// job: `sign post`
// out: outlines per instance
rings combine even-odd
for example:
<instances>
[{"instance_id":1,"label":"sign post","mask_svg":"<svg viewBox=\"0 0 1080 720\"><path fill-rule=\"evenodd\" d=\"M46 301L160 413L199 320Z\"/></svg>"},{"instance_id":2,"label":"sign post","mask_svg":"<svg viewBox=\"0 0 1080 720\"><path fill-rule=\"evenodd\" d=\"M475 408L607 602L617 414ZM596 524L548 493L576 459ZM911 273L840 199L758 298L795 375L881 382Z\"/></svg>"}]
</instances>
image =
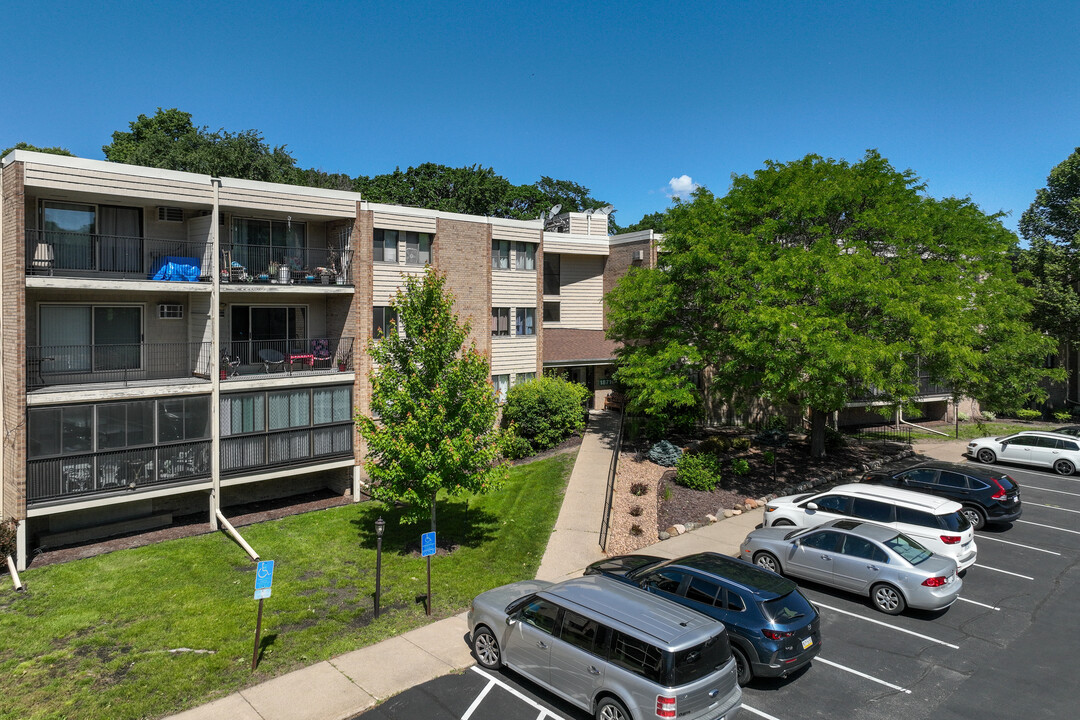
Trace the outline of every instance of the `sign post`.
<instances>
[{"instance_id":1,"label":"sign post","mask_svg":"<svg viewBox=\"0 0 1080 720\"><path fill-rule=\"evenodd\" d=\"M271 590L274 565L274 560L257 562L256 578L254 598L259 600L259 605L251 670L256 670L259 651L263 605L264 599L271 596Z\"/></svg>"},{"instance_id":2,"label":"sign post","mask_svg":"<svg viewBox=\"0 0 1080 720\"><path fill-rule=\"evenodd\" d=\"M421 540L421 555L427 559L427 584L426 607L426 614L431 616L431 556L436 553L436 532L422 533Z\"/></svg>"}]
</instances>

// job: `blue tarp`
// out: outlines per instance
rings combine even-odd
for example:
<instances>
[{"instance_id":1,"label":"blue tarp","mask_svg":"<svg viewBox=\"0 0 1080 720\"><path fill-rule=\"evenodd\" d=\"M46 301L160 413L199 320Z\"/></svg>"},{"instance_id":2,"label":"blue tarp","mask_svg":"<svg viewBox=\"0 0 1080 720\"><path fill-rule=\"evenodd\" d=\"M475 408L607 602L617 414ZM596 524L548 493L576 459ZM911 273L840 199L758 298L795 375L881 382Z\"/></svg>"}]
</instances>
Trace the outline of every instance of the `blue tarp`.
<instances>
[{"instance_id":1,"label":"blue tarp","mask_svg":"<svg viewBox=\"0 0 1080 720\"><path fill-rule=\"evenodd\" d=\"M192 257L165 256L158 259L155 263L151 275L151 279L156 280L185 282L198 282L201 272L200 259Z\"/></svg>"}]
</instances>

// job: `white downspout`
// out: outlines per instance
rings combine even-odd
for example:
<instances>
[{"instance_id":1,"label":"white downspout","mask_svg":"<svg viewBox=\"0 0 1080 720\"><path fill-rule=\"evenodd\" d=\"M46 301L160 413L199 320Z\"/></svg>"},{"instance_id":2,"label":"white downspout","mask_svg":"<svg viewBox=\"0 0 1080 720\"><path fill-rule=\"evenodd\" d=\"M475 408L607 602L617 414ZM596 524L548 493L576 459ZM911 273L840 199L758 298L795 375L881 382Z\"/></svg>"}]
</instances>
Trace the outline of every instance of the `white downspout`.
<instances>
[{"instance_id":1,"label":"white downspout","mask_svg":"<svg viewBox=\"0 0 1080 720\"><path fill-rule=\"evenodd\" d=\"M224 530L230 534L233 538L245 551L249 555L253 561L259 561L259 556L218 509L216 512L216 518Z\"/></svg>"},{"instance_id":2,"label":"white downspout","mask_svg":"<svg viewBox=\"0 0 1080 720\"><path fill-rule=\"evenodd\" d=\"M24 591L25 587L21 581L17 571L15 562L11 555L7 555L6 560L9 572L12 578L15 591Z\"/></svg>"}]
</instances>

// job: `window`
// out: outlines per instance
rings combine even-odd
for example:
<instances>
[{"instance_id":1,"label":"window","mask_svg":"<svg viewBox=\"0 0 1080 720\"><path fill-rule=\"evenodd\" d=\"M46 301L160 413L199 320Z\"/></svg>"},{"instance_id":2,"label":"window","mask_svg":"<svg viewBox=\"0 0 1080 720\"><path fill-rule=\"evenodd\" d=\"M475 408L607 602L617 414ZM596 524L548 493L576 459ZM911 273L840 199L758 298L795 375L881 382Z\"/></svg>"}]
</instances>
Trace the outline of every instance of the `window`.
<instances>
[{"instance_id":1,"label":"window","mask_svg":"<svg viewBox=\"0 0 1080 720\"><path fill-rule=\"evenodd\" d=\"M592 653L602 654L606 643L607 627L570 610L564 610L560 633L560 639L573 646Z\"/></svg>"},{"instance_id":2,"label":"window","mask_svg":"<svg viewBox=\"0 0 1080 720\"><path fill-rule=\"evenodd\" d=\"M813 500L817 505L820 510L836 514L844 515L848 514L848 507L850 499L846 497L838 495L826 495Z\"/></svg>"},{"instance_id":3,"label":"window","mask_svg":"<svg viewBox=\"0 0 1080 720\"><path fill-rule=\"evenodd\" d=\"M226 436L265 431L265 398L263 393L233 394L222 396L220 417L221 435Z\"/></svg>"},{"instance_id":4,"label":"window","mask_svg":"<svg viewBox=\"0 0 1080 720\"><path fill-rule=\"evenodd\" d=\"M346 387L313 389L312 416L312 423L317 425L338 422L346 422L350 420L352 415L352 401L350 388Z\"/></svg>"},{"instance_id":5,"label":"window","mask_svg":"<svg viewBox=\"0 0 1080 720\"><path fill-rule=\"evenodd\" d=\"M530 372L528 373L516 373L515 378L515 385L517 385L537 379L536 378L536 372Z\"/></svg>"},{"instance_id":6,"label":"window","mask_svg":"<svg viewBox=\"0 0 1080 720\"><path fill-rule=\"evenodd\" d=\"M701 644L689 649L674 652L671 657L669 669L664 679L666 687L676 687L702 679L713 673L727 662L731 655L728 633L722 632Z\"/></svg>"},{"instance_id":7,"label":"window","mask_svg":"<svg viewBox=\"0 0 1080 720\"><path fill-rule=\"evenodd\" d=\"M158 401L158 442L163 443L206 438L210 435L209 397L185 398L169 400Z\"/></svg>"},{"instance_id":8,"label":"window","mask_svg":"<svg viewBox=\"0 0 1080 720\"><path fill-rule=\"evenodd\" d=\"M927 512L901 506L896 506L896 522L937 529L939 524L935 516Z\"/></svg>"},{"instance_id":9,"label":"window","mask_svg":"<svg viewBox=\"0 0 1080 720\"><path fill-rule=\"evenodd\" d=\"M721 590L717 584L703 580L700 578L692 577L685 594L686 599L702 603L710 606L717 605L717 597Z\"/></svg>"},{"instance_id":10,"label":"window","mask_svg":"<svg viewBox=\"0 0 1080 720\"><path fill-rule=\"evenodd\" d=\"M740 612L745 610L745 605L743 599L733 591L729 589L724 589L724 598L725 606L727 610Z\"/></svg>"},{"instance_id":11,"label":"window","mask_svg":"<svg viewBox=\"0 0 1080 720\"><path fill-rule=\"evenodd\" d=\"M376 339L383 337L396 330L396 313L394 308L377 306L373 308L373 322L372 337Z\"/></svg>"},{"instance_id":12,"label":"window","mask_svg":"<svg viewBox=\"0 0 1080 720\"><path fill-rule=\"evenodd\" d=\"M431 234L427 233L411 232L406 232L406 264L421 265L425 265L431 263Z\"/></svg>"},{"instance_id":13,"label":"window","mask_svg":"<svg viewBox=\"0 0 1080 720\"><path fill-rule=\"evenodd\" d=\"M545 301L543 304L543 322L560 322L560 302L551 302Z\"/></svg>"},{"instance_id":14,"label":"window","mask_svg":"<svg viewBox=\"0 0 1080 720\"><path fill-rule=\"evenodd\" d=\"M561 255L552 253L544 253L543 258L543 291L545 295L559 295L561 283Z\"/></svg>"},{"instance_id":15,"label":"window","mask_svg":"<svg viewBox=\"0 0 1080 720\"><path fill-rule=\"evenodd\" d=\"M937 470L930 468L917 468L910 471L903 473L900 477L908 482L915 483L930 484L934 484L936 474Z\"/></svg>"},{"instance_id":16,"label":"window","mask_svg":"<svg viewBox=\"0 0 1080 720\"><path fill-rule=\"evenodd\" d=\"M388 230L376 229L374 232L374 249L373 260L376 262L397 263L397 255L398 231L394 230Z\"/></svg>"},{"instance_id":17,"label":"window","mask_svg":"<svg viewBox=\"0 0 1080 720\"><path fill-rule=\"evenodd\" d=\"M497 402L505 402L507 392L509 388L509 374L492 375L492 381Z\"/></svg>"},{"instance_id":18,"label":"window","mask_svg":"<svg viewBox=\"0 0 1080 720\"><path fill-rule=\"evenodd\" d=\"M650 588L661 591L676 594L683 580L683 573L673 570L663 570L647 575L644 579L644 583Z\"/></svg>"},{"instance_id":19,"label":"window","mask_svg":"<svg viewBox=\"0 0 1080 720\"><path fill-rule=\"evenodd\" d=\"M537 245L534 243L526 243L520 242L516 244L516 269L524 271L534 271L536 268L536 253Z\"/></svg>"},{"instance_id":20,"label":"window","mask_svg":"<svg viewBox=\"0 0 1080 720\"><path fill-rule=\"evenodd\" d=\"M880 562L885 562L885 556L883 552L868 539L857 536L849 535L845 537L843 549L843 554L862 559Z\"/></svg>"},{"instance_id":21,"label":"window","mask_svg":"<svg viewBox=\"0 0 1080 720\"><path fill-rule=\"evenodd\" d=\"M805 536L802 542L804 547L827 551L837 551L843 539L842 535L838 533L830 531L822 531Z\"/></svg>"},{"instance_id":22,"label":"window","mask_svg":"<svg viewBox=\"0 0 1080 720\"><path fill-rule=\"evenodd\" d=\"M491 334L494 336L506 336L510 335L510 308L498 308L492 307L492 314Z\"/></svg>"},{"instance_id":23,"label":"window","mask_svg":"<svg viewBox=\"0 0 1080 720\"><path fill-rule=\"evenodd\" d=\"M44 239L52 248L57 268L143 273L142 234L142 208L86 205L56 202L43 202L41 208L41 226L45 233Z\"/></svg>"},{"instance_id":24,"label":"window","mask_svg":"<svg viewBox=\"0 0 1080 720\"><path fill-rule=\"evenodd\" d=\"M547 633L553 633L559 610L558 606L548 601L538 598L523 607L519 615L520 621L537 628Z\"/></svg>"},{"instance_id":25,"label":"window","mask_svg":"<svg viewBox=\"0 0 1080 720\"><path fill-rule=\"evenodd\" d=\"M516 335L535 335L535 308L516 308Z\"/></svg>"},{"instance_id":26,"label":"window","mask_svg":"<svg viewBox=\"0 0 1080 720\"><path fill-rule=\"evenodd\" d=\"M92 451L94 439L93 424L93 405L88 405L57 408L30 409L28 413L29 421L27 436L29 458L53 455L85 453Z\"/></svg>"},{"instance_id":27,"label":"window","mask_svg":"<svg viewBox=\"0 0 1080 720\"><path fill-rule=\"evenodd\" d=\"M130 446L154 444L154 400L103 404L96 407L96 434L98 450L120 449Z\"/></svg>"},{"instance_id":28,"label":"window","mask_svg":"<svg viewBox=\"0 0 1080 720\"><path fill-rule=\"evenodd\" d=\"M275 220L251 218L233 218L233 227L232 260L247 268L266 267L272 262L285 263L297 270L303 265L306 251L306 227L305 223L288 219Z\"/></svg>"},{"instance_id":29,"label":"window","mask_svg":"<svg viewBox=\"0 0 1080 720\"><path fill-rule=\"evenodd\" d=\"M889 523L893 522L893 506L883 502L861 498L854 498L852 502L852 515L869 521L883 523Z\"/></svg>"},{"instance_id":30,"label":"window","mask_svg":"<svg viewBox=\"0 0 1080 720\"><path fill-rule=\"evenodd\" d=\"M493 270L509 270L510 241L502 240L492 240L492 250L491 261Z\"/></svg>"},{"instance_id":31,"label":"window","mask_svg":"<svg viewBox=\"0 0 1080 720\"><path fill-rule=\"evenodd\" d=\"M141 306L41 305L40 310L40 325L39 334L42 358L52 358L43 364L42 371L67 372L108 371L137 369L141 367L142 342Z\"/></svg>"},{"instance_id":32,"label":"window","mask_svg":"<svg viewBox=\"0 0 1080 720\"><path fill-rule=\"evenodd\" d=\"M306 427L310 425L310 391L306 389L267 393L267 404L268 429L272 431L300 427Z\"/></svg>"},{"instance_id":33,"label":"window","mask_svg":"<svg viewBox=\"0 0 1080 720\"><path fill-rule=\"evenodd\" d=\"M968 485L967 477L958 473L947 471L942 471L938 480L938 484L943 487L967 489Z\"/></svg>"},{"instance_id":34,"label":"window","mask_svg":"<svg viewBox=\"0 0 1080 720\"><path fill-rule=\"evenodd\" d=\"M930 558L934 555L918 543L905 535L901 534L883 543L895 552L903 559L914 565L916 565Z\"/></svg>"},{"instance_id":35,"label":"window","mask_svg":"<svg viewBox=\"0 0 1080 720\"><path fill-rule=\"evenodd\" d=\"M660 682L663 662L663 654L660 650L646 642L614 630L612 645L609 657L611 663L655 682Z\"/></svg>"}]
</instances>

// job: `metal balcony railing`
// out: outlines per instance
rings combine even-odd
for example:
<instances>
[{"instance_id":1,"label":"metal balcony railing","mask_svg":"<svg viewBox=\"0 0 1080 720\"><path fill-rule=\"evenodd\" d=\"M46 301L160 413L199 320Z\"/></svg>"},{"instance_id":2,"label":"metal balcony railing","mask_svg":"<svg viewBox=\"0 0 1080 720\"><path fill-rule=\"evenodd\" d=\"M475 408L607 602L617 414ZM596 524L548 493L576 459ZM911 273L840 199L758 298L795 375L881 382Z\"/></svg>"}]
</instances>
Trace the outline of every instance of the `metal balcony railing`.
<instances>
[{"instance_id":1,"label":"metal balcony railing","mask_svg":"<svg viewBox=\"0 0 1080 720\"><path fill-rule=\"evenodd\" d=\"M285 373L332 373L353 371L353 337L325 337L270 340L235 341L223 343L223 354L220 366L221 380L238 379L251 375Z\"/></svg>"},{"instance_id":2,"label":"metal balcony railing","mask_svg":"<svg viewBox=\"0 0 1080 720\"><path fill-rule=\"evenodd\" d=\"M125 491L130 492L164 483L185 482L209 478L211 473L210 462L211 440L202 440L147 447L43 459L29 460L27 464L27 499L29 503L81 497L105 493Z\"/></svg>"},{"instance_id":3,"label":"metal balcony railing","mask_svg":"<svg viewBox=\"0 0 1080 720\"><path fill-rule=\"evenodd\" d=\"M949 386L931 380L929 376L920 376L918 380L918 386L917 395L912 399L935 396L950 395L952 391ZM886 399L884 393L873 387L864 387L859 389L855 397L850 400L849 404L867 403Z\"/></svg>"},{"instance_id":4,"label":"metal balcony railing","mask_svg":"<svg viewBox=\"0 0 1080 720\"><path fill-rule=\"evenodd\" d=\"M221 438L221 474L244 474L262 468L308 465L329 460L351 458L353 454L353 437L355 430L353 423L348 422Z\"/></svg>"},{"instance_id":5,"label":"metal balcony railing","mask_svg":"<svg viewBox=\"0 0 1080 720\"><path fill-rule=\"evenodd\" d=\"M223 248L221 262L222 282L243 282L291 285L298 284L335 284L352 285L351 265L352 251L348 249L308 248L293 248L240 244L233 244Z\"/></svg>"},{"instance_id":6,"label":"metal balcony railing","mask_svg":"<svg viewBox=\"0 0 1080 720\"><path fill-rule=\"evenodd\" d=\"M60 345L30 346L27 350L27 388L31 390L47 386L120 382L125 383L195 377L209 380L212 347L210 342L198 343L145 343L98 345Z\"/></svg>"},{"instance_id":7,"label":"metal balcony railing","mask_svg":"<svg viewBox=\"0 0 1080 720\"><path fill-rule=\"evenodd\" d=\"M26 272L30 275L52 275L82 277L103 275L121 279L149 279L184 282L206 282L210 281L212 250L210 244L204 241L174 240L82 233L35 230L28 230L26 238Z\"/></svg>"}]
</instances>

